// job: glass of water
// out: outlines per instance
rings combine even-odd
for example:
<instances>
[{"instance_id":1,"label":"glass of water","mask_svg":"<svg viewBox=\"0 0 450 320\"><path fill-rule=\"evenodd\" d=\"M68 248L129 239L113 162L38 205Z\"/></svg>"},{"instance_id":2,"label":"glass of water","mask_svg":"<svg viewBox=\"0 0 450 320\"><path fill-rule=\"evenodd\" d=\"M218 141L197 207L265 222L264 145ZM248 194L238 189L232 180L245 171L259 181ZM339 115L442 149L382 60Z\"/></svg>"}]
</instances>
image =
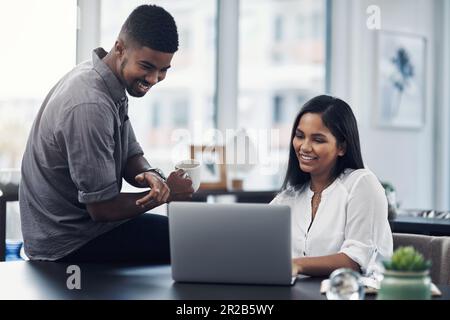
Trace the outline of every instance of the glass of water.
<instances>
[{"instance_id":1,"label":"glass of water","mask_svg":"<svg viewBox=\"0 0 450 320\"><path fill-rule=\"evenodd\" d=\"M350 269L346 268L340 268L331 273L329 280L330 280L329 287L326 294L328 300L363 300L365 295L364 286L361 280L360 274Z\"/></svg>"}]
</instances>

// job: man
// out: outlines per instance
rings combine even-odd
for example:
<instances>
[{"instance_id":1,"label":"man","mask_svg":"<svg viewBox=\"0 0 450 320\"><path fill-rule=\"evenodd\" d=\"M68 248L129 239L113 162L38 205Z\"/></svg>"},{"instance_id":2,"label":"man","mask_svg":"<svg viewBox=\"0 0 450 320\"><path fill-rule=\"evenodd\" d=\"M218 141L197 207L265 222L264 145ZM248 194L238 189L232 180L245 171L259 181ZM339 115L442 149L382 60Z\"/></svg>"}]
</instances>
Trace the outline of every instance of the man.
<instances>
[{"instance_id":1,"label":"man","mask_svg":"<svg viewBox=\"0 0 450 320\"><path fill-rule=\"evenodd\" d=\"M128 101L125 90L133 97L142 97L157 83L164 79L174 54L178 48L178 36L176 24L172 16L162 8L154 5L144 5L136 8L126 20L112 49L107 53L101 48L95 49L91 61L81 63L62 78L48 94L33 125L22 162L22 178L19 195L25 251L31 260L69 261L80 262L125 261L168 262L170 258L167 217L143 213L164 203L175 200L188 200L192 195L192 180L183 177L184 171L172 172L166 180L161 171L149 165L136 138L127 115ZM134 186L152 189L141 193L120 193L123 178Z\"/></svg>"}]
</instances>

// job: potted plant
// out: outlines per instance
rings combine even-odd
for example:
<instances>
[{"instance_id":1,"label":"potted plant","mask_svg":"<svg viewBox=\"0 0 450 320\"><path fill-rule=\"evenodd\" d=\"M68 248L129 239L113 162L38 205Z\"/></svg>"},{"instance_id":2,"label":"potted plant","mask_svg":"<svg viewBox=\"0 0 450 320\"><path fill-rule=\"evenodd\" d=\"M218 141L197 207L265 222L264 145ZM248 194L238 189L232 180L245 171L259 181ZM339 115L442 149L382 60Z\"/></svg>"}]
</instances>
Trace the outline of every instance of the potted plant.
<instances>
[{"instance_id":1,"label":"potted plant","mask_svg":"<svg viewBox=\"0 0 450 320\"><path fill-rule=\"evenodd\" d=\"M431 298L431 282L429 274L429 270L431 266L431 262L424 259L423 255L411 246L400 247L394 251L392 258L382 262L385 269L378 294L377 299L382 300L389 300L393 299L402 300L406 299L417 300L426 300Z\"/></svg>"},{"instance_id":2,"label":"potted plant","mask_svg":"<svg viewBox=\"0 0 450 320\"><path fill-rule=\"evenodd\" d=\"M397 215L397 204L395 188L393 186L390 182L385 181L381 183L385 191L386 196L388 204L388 219L391 220L395 219Z\"/></svg>"}]
</instances>

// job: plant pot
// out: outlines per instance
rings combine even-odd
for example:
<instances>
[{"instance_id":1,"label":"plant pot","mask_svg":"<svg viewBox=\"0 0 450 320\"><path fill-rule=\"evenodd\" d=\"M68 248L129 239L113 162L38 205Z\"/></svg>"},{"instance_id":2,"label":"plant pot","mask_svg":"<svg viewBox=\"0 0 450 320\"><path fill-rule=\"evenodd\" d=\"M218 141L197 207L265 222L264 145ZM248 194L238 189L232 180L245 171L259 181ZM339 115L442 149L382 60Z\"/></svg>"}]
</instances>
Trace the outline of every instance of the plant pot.
<instances>
[{"instance_id":1,"label":"plant pot","mask_svg":"<svg viewBox=\"0 0 450 320\"><path fill-rule=\"evenodd\" d=\"M384 273L384 277L381 282L379 291L377 297L378 300L427 300L431 299L431 281L428 270L417 272L397 271L387 270Z\"/></svg>"}]
</instances>

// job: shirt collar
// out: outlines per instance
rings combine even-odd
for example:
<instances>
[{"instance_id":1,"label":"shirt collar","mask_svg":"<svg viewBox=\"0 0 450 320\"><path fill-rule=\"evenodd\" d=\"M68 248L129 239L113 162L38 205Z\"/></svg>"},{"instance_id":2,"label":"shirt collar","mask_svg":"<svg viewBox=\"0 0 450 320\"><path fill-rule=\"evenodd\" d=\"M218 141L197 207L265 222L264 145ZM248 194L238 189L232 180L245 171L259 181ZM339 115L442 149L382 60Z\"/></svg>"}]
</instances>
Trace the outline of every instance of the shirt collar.
<instances>
[{"instance_id":1,"label":"shirt collar","mask_svg":"<svg viewBox=\"0 0 450 320\"><path fill-rule=\"evenodd\" d=\"M321 196L322 198L332 191L335 187L337 183L340 178L341 177L338 177L328 186L321 192ZM307 189L307 193L309 197L311 197L315 194L314 193L311 188L311 180L310 182Z\"/></svg>"},{"instance_id":2,"label":"shirt collar","mask_svg":"<svg viewBox=\"0 0 450 320\"><path fill-rule=\"evenodd\" d=\"M123 104L127 99L124 86L120 82L119 80L108 66L102 59L106 56L107 52L102 48L100 47L93 50L92 57L93 68L97 71L104 81L112 97L115 102Z\"/></svg>"}]
</instances>

